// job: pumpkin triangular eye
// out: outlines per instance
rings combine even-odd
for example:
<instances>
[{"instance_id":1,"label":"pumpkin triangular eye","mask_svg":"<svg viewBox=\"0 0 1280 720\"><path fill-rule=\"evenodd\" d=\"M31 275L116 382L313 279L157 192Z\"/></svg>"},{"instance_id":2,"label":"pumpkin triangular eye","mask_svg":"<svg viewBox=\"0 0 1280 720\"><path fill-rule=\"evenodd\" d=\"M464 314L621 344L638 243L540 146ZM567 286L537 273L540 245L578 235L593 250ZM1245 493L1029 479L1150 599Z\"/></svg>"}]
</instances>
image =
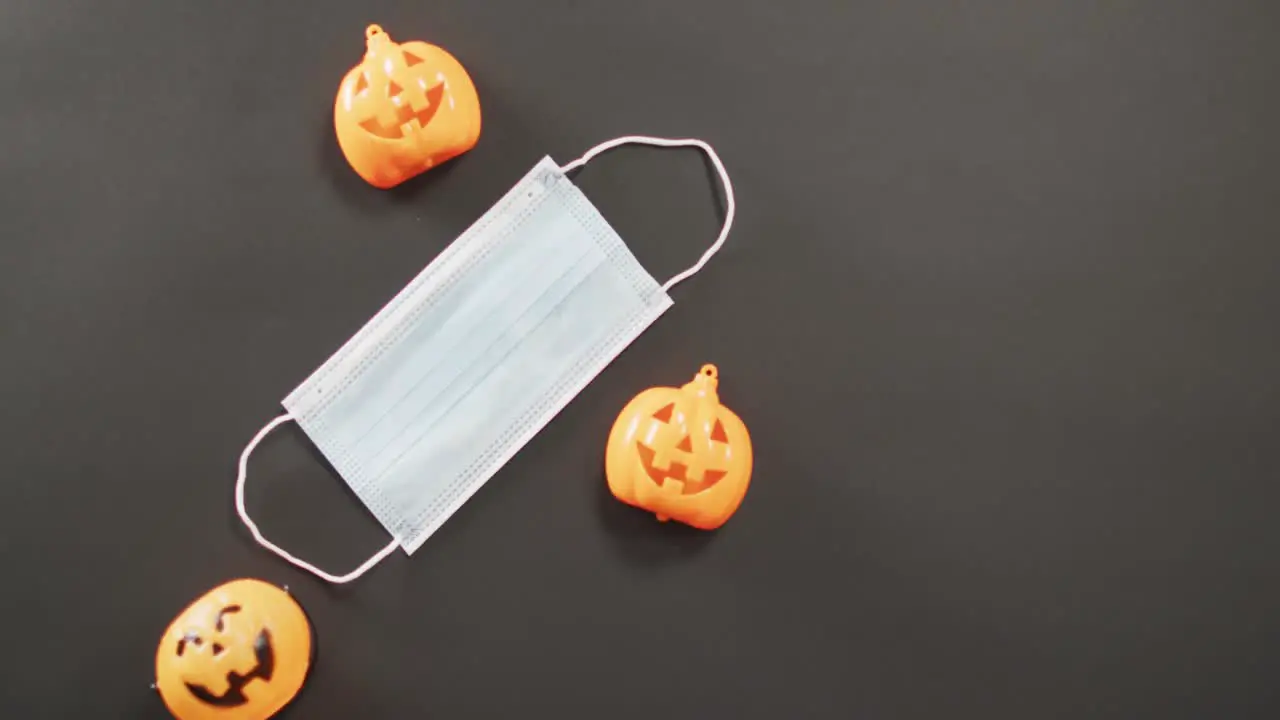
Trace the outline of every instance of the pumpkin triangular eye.
<instances>
[{"instance_id":1,"label":"pumpkin triangular eye","mask_svg":"<svg viewBox=\"0 0 1280 720\"><path fill-rule=\"evenodd\" d=\"M357 93L361 93L368 89L369 85L368 81L367 74L361 73L358 78L354 91Z\"/></svg>"},{"instance_id":2,"label":"pumpkin triangular eye","mask_svg":"<svg viewBox=\"0 0 1280 720\"><path fill-rule=\"evenodd\" d=\"M653 418L665 423L670 422L674 411L674 402L665 406L653 414Z\"/></svg>"},{"instance_id":3,"label":"pumpkin triangular eye","mask_svg":"<svg viewBox=\"0 0 1280 720\"><path fill-rule=\"evenodd\" d=\"M237 613L241 611L241 606L232 604L221 609L216 617L215 628L218 632L224 631L224 619L226 615Z\"/></svg>"},{"instance_id":4,"label":"pumpkin triangular eye","mask_svg":"<svg viewBox=\"0 0 1280 720\"><path fill-rule=\"evenodd\" d=\"M729 441L725 430L721 422L717 419L710 435L710 439L713 441L727 444Z\"/></svg>"},{"instance_id":5,"label":"pumpkin triangular eye","mask_svg":"<svg viewBox=\"0 0 1280 720\"><path fill-rule=\"evenodd\" d=\"M412 67L425 61L423 59L409 52L403 51L403 57L407 67Z\"/></svg>"}]
</instances>

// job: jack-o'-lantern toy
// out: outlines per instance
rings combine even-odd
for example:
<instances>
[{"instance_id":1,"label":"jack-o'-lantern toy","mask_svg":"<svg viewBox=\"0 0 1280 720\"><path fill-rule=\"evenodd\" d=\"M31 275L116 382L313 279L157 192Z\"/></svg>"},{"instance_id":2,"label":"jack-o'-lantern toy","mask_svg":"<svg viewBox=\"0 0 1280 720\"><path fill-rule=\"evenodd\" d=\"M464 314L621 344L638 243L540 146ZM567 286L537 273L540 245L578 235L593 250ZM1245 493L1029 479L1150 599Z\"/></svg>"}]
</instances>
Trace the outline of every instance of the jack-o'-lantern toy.
<instances>
[{"instance_id":1,"label":"jack-o'-lantern toy","mask_svg":"<svg viewBox=\"0 0 1280 720\"><path fill-rule=\"evenodd\" d=\"M303 610L286 591L256 579L240 579L219 586L195 601L174 620L163 635L156 654L156 688L172 714L181 720L266 720L290 702L303 685L312 661L312 630Z\"/></svg>"},{"instance_id":2,"label":"jack-o'-lantern toy","mask_svg":"<svg viewBox=\"0 0 1280 720\"><path fill-rule=\"evenodd\" d=\"M482 115L476 90L464 67L444 49L419 41L396 43L376 24L366 29L367 51L363 61L347 73L339 88L334 111L335 126L339 145L353 169L370 184L380 188L389 188L471 149L479 139Z\"/></svg>"},{"instance_id":3,"label":"jack-o'-lantern toy","mask_svg":"<svg viewBox=\"0 0 1280 720\"><path fill-rule=\"evenodd\" d=\"M746 427L736 414L720 404L717 391L719 373L714 365L705 365L694 379L679 389L667 387L649 388L635 397L622 411L611 430L606 450L606 476L611 491L619 500L655 513L659 520L673 519L704 530L717 529L735 512L747 491L752 469L752 447Z\"/></svg>"}]
</instances>

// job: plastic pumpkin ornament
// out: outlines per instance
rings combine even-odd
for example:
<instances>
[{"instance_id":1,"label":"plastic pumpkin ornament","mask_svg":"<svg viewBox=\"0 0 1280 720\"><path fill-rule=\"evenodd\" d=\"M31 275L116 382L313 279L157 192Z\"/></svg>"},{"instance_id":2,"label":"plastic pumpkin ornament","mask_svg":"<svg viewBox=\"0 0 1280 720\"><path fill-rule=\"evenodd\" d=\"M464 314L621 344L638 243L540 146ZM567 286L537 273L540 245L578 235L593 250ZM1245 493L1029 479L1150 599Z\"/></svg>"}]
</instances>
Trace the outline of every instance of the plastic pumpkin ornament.
<instances>
[{"instance_id":1,"label":"plastic pumpkin ornament","mask_svg":"<svg viewBox=\"0 0 1280 720\"><path fill-rule=\"evenodd\" d=\"M719 403L717 367L706 364L692 380L679 389L668 387L651 388L637 395L620 413L607 440L606 473L609 488L618 500L653 512L660 521L671 519L705 530L717 529L736 511L747 491L752 469L752 450L748 430L736 414Z\"/></svg>"},{"instance_id":2,"label":"plastic pumpkin ornament","mask_svg":"<svg viewBox=\"0 0 1280 720\"><path fill-rule=\"evenodd\" d=\"M380 188L390 188L471 149L478 142L481 126L480 106L475 87L462 65L444 49L419 41L396 43L376 24L366 29L367 52L362 62L347 73L340 86L333 111L338 142L351 167L370 184Z\"/></svg>"},{"instance_id":3,"label":"plastic pumpkin ornament","mask_svg":"<svg viewBox=\"0 0 1280 720\"><path fill-rule=\"evenodd\" d=\"M312 661L312 630L304 611L286 591L255 579L240 579L221 585L196 600L173 621L163 635L156 653L156 688L171 713L181 720L265 720L278 712L294 698L303 685Z\"/></svg>"}]
</instances>

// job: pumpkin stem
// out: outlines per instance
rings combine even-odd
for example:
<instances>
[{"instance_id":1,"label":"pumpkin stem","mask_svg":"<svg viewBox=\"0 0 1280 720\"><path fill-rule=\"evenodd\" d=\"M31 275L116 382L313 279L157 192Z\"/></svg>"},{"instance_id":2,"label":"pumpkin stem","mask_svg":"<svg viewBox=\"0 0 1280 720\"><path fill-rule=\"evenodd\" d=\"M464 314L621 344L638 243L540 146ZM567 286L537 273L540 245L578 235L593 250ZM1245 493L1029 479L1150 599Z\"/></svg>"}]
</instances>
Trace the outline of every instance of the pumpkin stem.
<instances>
[{"instance_id":1,"label":"pumpkin stem","mask_svg":"<svg viewBox=\"0 0 1280 720\"><path fill-rule=\"evenodd\" d=\"M683 389L691 392L698 397L707 397L718 402L717 388L718 384L718 370L715 365L707 364L701 368L699 372Z\"/></svg>"},{"instance_id":2,"label":"pumpkin stem","mask_svg":"<svg viewBox=\"0 0 1280 720\"><path fill-rule=\"evenodd\" d=\"M366 40L367 50L371 50L375 47L382 44L390 42L390 37L378 24L371 24L366 29Z\"/></svg>"}]
</instances>

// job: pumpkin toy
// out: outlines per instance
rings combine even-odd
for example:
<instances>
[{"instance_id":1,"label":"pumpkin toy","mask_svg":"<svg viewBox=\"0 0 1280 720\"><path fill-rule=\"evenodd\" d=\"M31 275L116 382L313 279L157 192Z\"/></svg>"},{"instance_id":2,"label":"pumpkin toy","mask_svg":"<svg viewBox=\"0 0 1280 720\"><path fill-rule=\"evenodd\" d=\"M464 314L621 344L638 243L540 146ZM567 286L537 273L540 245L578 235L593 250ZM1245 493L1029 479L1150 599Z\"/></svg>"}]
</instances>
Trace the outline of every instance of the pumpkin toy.
<instances>
[{"instance_id":1,"label":"pumpkin toy","mask_svg":"<svg viewBox=\"0 0 1280 720\"><path fill-rule=\"evenodd\" d=\"M173 621L163 635L156 653L156 688L171 713L180 720L266 720L290 702L303 685L312 661L312 631L306 613L286 591L256 579L240 579L221 585L196 600Z\"/></svg>"},{"instance_id":2,"label":"pumpkin toy","mask_svg":"<svg viewBox=\"0 0 1280 720\"><path fill-rule=\"evenodd\" d=\"M718 371L714 365L705 365L692 381L678 389L667 387L649 388L635 397L619 414L608 439L606 455L606 476L611 491L618 500L653 512L660 521L675 520L705 530L718 528L735 512L747 491L752 469L752 449L747 429L735 413L718 403Z\"/></svg>"},{"instance_id":3,"label":"pumpkin toy","mask_svg":"<svg viewBox=\"0 0 1280 720\"><path fill-rule=\"evenodd\" d=\"M333 111L338 142L351 167L370 184L380 188L390 188L471 149L480 138L481 116L477 91L463 66L444 49L419 41L396 43L376 24L366 29L367 52L362 62L347 73L340 86Z\"/></svg>"}]
</instances>

